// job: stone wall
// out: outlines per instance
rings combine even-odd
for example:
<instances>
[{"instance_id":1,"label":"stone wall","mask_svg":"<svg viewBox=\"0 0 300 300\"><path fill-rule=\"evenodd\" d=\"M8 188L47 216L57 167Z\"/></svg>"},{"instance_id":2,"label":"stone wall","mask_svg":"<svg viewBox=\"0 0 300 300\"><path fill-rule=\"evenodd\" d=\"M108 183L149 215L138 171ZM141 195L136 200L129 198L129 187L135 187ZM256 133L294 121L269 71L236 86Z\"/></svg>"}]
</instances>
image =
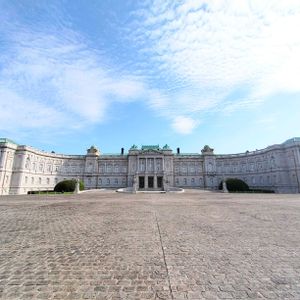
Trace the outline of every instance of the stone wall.
<instances>
[{"instance_id":1,"label":"stone wall","mask_svg":"<svg viewBox=\"0 0 300 300\"><path fill-rule=\"evenodd\" d=\"M215 155L212 149L207 146L199 153L179 153L175 154L167 147L162 149L146 150L134 148L129 150L128 154L101 154L99 150L93 146L88 150L86 155L65 155L45 152L26 146L20 146L7 139L0 139L0 195L9 194L25 194L29 191L38 191L53 190L56 183L65 179L80 179L84 181L86 189L132 187L134 178L138 174L148 176L163 176L166 185L187 188L198 188L217 189L220 182L225 178L239 178L245 181L252 188L267 189L282 193L300 193L300 138L293 138L280 145L274 145L262 150L229 155Z\"/></svg>"}]
</instances>

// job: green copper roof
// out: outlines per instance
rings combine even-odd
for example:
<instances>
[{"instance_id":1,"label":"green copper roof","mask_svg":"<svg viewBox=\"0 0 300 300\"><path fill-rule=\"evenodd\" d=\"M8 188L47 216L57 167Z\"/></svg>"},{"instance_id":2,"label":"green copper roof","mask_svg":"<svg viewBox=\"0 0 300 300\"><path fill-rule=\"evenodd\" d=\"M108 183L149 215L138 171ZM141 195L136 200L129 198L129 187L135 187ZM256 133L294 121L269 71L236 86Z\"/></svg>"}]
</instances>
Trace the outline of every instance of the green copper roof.
<instances>
[{"instance_id":1,"label":"green copper roof","mask_svg":"<svg viewBox=\"0 0 300 300\"><path fill-rule=\"evenodd\" d=\"M160 150L160 149L159 145L142 145L141 150Z\"/></svg>"},{"instance_id":2,"label":"green copper roof","mask_svg":"<svg viewBox=\"0 0 300 300\"><path fill-rule=\"evenodd\" d=\"M0 143L11 143L17 145L18 145L18 144L11 140L6 138L0 138Z\"/></svg>"},{"instance_id":3,"label":"green copper roof","mask_svg":"<svg viewBox=\"0 0 300 300\"><path fill-rule=\"evenodd\" d=\"M300 142L300 137L296 137L292 138L284 142L283 144L290 144L296 142Z\"/></svg>"}]
</instances>

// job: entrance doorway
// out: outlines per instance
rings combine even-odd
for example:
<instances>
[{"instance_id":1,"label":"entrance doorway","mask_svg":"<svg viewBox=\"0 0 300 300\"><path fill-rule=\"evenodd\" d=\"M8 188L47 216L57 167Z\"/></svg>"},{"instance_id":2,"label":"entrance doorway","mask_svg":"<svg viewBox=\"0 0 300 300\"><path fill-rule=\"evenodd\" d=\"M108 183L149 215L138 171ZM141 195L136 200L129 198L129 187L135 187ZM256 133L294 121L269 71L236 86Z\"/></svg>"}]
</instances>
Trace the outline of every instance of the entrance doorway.
<instances>
[{"instance_id":1,"label":"entrance doorway","mask_svg":"<svg viewBox=\"0 0 300 300\"><path fill-rule=\"evenodd\" d=\"M139 176L139 189L144 189L145 187L145 177L143 176Z\"/></svg>"},{"instance_id":2,"label":"entrance doorway","mask_svg":"<svg viewBox=\"0 0 300 300\"><path fill-rule=\"evenodd\" d=\"M148 188L154 188L154 177L152 176L148 176Z\"/></svg>"},{"instance_id":3,"label":"entrance doorway","mask_svg":"<svg viewBox=\"0 0 300 300\"><path fill-rule=\"evenodd\" d=\"M157 188L158 188L162 189L163 187L163 177L162 176L158 176L157 179Z\"/></svg>"}]
</instances>

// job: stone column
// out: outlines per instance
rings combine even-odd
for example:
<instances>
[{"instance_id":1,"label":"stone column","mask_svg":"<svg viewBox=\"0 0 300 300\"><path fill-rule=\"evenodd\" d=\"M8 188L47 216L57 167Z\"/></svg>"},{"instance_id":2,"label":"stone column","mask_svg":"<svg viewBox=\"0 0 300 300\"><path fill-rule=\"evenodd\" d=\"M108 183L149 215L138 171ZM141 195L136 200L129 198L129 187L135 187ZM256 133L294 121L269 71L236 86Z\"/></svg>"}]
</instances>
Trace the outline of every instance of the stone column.
<instances>
[{"instance_id":1,"label":"stone column","mask_svg":"<svg viewBox=\"0 0 300 300\"><path fill-rule=\"evenodd\" d=\"M154 175L154 189L157 189L157 175Z\"/></svg>"},{"instance_id":2,"label":"stone column","mask_svg":"<svg viewBox=\"0 0 300 300\"><path fill-rule=\"evenodd\" d=\"M4 164L6 156L6 151L4 149L0 149L1 153L0 158L0 169L3 168L4 168L4 165L6 164Z\"/></svg>"}]
</instances>

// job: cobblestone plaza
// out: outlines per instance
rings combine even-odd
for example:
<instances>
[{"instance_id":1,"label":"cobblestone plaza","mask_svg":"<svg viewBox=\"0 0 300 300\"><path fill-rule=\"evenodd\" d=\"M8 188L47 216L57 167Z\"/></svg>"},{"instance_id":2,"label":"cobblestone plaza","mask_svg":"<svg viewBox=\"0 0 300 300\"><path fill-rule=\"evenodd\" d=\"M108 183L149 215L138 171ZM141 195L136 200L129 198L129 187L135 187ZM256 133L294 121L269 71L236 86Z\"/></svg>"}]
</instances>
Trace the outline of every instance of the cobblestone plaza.
<instances>
[{"instance_id":1,"label":"cobblestone plaza","mask_svg":"<svg viewBox=\"0 0 300 300\"><path fill-rule=\"evenodd\" d=\"M300 299L300 195L258 194L227 194L190 190L181 194L147 194L143 193L131 194L119 194L112 191L90 191L77 195L38 195L0 196L0 299L187 299Z\"/></svg>"}]
</instances>

